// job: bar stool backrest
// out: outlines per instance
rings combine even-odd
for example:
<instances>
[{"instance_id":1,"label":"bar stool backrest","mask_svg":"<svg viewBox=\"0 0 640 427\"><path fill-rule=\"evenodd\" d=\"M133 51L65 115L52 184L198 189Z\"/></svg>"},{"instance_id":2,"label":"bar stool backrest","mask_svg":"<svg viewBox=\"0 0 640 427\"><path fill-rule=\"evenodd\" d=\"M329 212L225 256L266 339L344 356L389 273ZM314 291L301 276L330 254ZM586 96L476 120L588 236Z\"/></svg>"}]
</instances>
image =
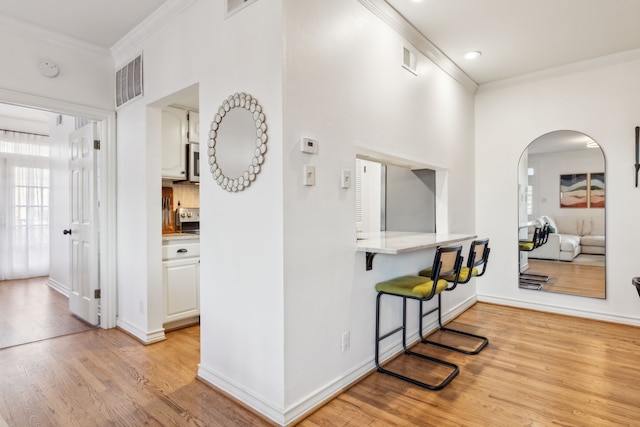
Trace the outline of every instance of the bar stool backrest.
<instances>
[{"instance_id":1,"label":"bar stool backrest","mask_svg":"<svg viewBox=\"0 0 640 427\"><path fill-rule=\"evenodd\" d=\"M549 235L550 230L549 228L549 224L545 223L540 232L539 239L536 247L542 246L543 244L547 243Z\"/></svg>"},{"instance_id":2,"label":"bar stool backrest","mask_svg":"<svg viewBox=\"0 0 640 427\"><path fill-rule=\"evenodd\" d=\"M461 254L462 250L462 245L446 247L438 247L435 255L433 267L431 273L431 279L435 282L439 279L454 276L456 277L455 283L456 283L463 263L463 258Z\"/></svg>"},{"instance_id":3,"label":"bar stool backrest","mask_svg":"<svg viewBox=\"0 0 640 427\"><path fill-rule=\"evenodd\" d=\"M467 261L467 266L471 272L475 267L478 271L477 276L483 275L486 270L486 264L487 266L490 251L489 244L489 238L485 239L479 240L474 240L471 244L470 250L470 254Z\"/></svg>"}]
</instances>

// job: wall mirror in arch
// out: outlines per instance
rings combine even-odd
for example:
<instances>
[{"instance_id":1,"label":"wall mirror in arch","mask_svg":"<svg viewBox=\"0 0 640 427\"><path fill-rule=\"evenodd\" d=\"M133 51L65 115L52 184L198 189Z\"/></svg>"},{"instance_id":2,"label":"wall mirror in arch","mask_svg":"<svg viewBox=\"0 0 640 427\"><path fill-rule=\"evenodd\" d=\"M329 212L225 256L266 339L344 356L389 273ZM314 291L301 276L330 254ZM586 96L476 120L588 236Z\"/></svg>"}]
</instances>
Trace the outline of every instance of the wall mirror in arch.
<instances>
[{"instance_id":1,"label":"wall mirror in arch","mask_svg":"<svg viewBox=\"0 0 640 427\"><path fill-rule=\"evenodd\" d=\"M518 167L519 272L519 288L605 299L606 295L606 239L605 226L606 212L605 159L603 151L597 142L583 133L567 130L561 130L544 134L530 143L521 156ZM536 239L535 232L536 228L543 230L546 223L548 234Z\"/></svg>"}]
</instances>

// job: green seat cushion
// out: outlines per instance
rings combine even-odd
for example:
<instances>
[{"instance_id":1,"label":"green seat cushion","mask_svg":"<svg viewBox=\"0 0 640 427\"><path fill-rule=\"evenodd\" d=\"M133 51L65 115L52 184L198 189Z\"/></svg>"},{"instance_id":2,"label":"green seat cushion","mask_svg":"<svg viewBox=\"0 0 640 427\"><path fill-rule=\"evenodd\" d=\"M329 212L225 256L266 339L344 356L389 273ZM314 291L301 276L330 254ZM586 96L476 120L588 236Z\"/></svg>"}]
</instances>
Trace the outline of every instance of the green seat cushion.
<instances>
[{"instance_id":1,"label":"green seat cushion","mask_svg":"<svg viewBox=\"0 0 640 427\"><path fill-rule=\"evenodd\" d=\"M467 282L469 279L469 267L463 267L460 272L459 278L459 282ZM431 277L432 267L430 267L420 271L418 275L426 277ZM478 272L477 268L473 267L471 274L471 278L477 276ZM455 279L455 275L453 275L443 278L452 283Z\"/></svg>"},{"instance_id":2,"label":"green seat cushion","mask_svg":"<svg viewBox=\"0 0 640 427\"><path fill-rule=\"evenodd\" d=\"M532 251L534 247L534 243L530 241L520 241L519 244L519 250L526 251Z\"/></svg>"},{"instance_id":3,"label":"green seat cushion","mask_svg":"<svg viewBox=\"0 0 640 427\"><path fill-rule=\"evenodd\" d=\"M377 283L375 288L377 292L383 292L391 294L421 298L423 298L431 294L434 284L432 280L425 277L408 275L399 277L386 281ZM447 281L442 279L437 281L435 295L441 292L448 287Z\"/></svg>"}]
</instances>

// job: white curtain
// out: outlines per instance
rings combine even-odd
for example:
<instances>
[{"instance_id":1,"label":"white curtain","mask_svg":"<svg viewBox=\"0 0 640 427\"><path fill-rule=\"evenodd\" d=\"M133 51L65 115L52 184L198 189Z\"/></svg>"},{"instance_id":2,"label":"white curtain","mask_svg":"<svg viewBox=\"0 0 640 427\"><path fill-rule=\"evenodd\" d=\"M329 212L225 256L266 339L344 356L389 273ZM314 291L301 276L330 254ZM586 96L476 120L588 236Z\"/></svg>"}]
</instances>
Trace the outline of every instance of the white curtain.
<instances>
[{"instance_id":1,"label":"white curtain","mask_svg":"<svg viewBox=\"0 0 640 427\"><path fill-rule=\"evenodd\" d=\"M9 131L0 131L0 280L16 279L48 275L49 271L49 205L50 191L49 150L48 137Z\"/></svg>"}]
</instances>

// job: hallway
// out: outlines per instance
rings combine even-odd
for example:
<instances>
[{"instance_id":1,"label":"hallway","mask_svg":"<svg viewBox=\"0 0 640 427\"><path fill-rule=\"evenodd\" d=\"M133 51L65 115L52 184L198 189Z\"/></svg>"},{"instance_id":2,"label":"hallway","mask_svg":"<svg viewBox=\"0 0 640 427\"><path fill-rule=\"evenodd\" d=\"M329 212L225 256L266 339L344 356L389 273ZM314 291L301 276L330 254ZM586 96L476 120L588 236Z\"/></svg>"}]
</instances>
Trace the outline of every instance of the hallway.
<instances>
[{"instance_id":1,"label":"hallway","mask_svg":"<svg viewBox=\"0 0 640 427\"><path fill-rule=\"evenodd\" d=\"M95 328L71 315L67 298L47 285L47 276L27 279L0 281L0 348L9 347L89 330Z\"/></svg>"}]
</instances>

